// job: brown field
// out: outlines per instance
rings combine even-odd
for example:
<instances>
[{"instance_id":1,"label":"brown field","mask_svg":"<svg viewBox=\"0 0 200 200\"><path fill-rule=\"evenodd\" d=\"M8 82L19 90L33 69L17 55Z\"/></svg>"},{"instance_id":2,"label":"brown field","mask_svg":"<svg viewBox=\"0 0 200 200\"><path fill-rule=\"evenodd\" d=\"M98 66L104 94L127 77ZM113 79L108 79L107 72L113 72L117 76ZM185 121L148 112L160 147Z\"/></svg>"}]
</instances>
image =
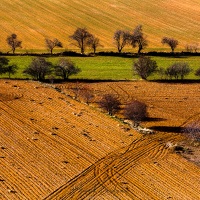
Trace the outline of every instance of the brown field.
<instances>
[{"instance_id":1,"label":"brown field","mask_svg":"<svg viewBox=\"0 0 200 200\"><path fill-rule=\"evenodd\" d=\"M143 25L143 30L149 42L149 49L157 50L158 49L171 50L168 47L161 44L161 40L163 36L173 37L179 40L179 48L183 50L187 43L199 43L200 21L200 2L197 0L188 0L184 1L170 0L161 1L153 0L145 0L141 1L135 0L125 0L121 1L111 0L102 0L101 2L92 0L72 0L70 1L64 0L1 0L0 11L0 26L1 28L0 49L4 51L10 50L6 43L6 37L12 33L16 33L22 42L23 50L31 53L31 49L37 50L40 49L44 51L46 50L44 39L47 37L52 38L57 38L63 43L64 49L74 49L75 47L70 45L69 36L73 34L77 27L87 27L89 31L99 37L101 42L106 50L116 50L116 49L113 43L113 34L118 29L128 30L132 31L136 25L141 24Z\"/></svg>"},{"instance_id":2,"label":"brown field","mask_svg":"<svg viewBox=\"0 0 200 200\"><path fill-rule=\"evenodd\" d=\"M122 82L82 83L81 86L86 85L94 91L95 97L90 106L86 105L80 97L80 102L70 98L74 95L72 89L78 85L70 83L62 84L42 84L38 82L24 81L0 80L1 89L0 96L0 199L4 200L27 199L33 200L44 199L143 199L181 199L196 200L200 199L200 187L198 159L194 159L195 154L189 158L192 162L173 152L165 145L170 142L174 144L181 142L184 138L181 133L177 133L177 127L185 126L189 121L199 118L200 92L199 84L169 84L137 81L139 82ZM96 107L96 103L103 93L115 93L119 98L123 105L134 98L143 101L148 105L149 119L141 125L156 130L155 135L141 135L118 120L110 117L103 113ZM197 153L199 148L195 148Z\"/></svg>"}]
</instances>

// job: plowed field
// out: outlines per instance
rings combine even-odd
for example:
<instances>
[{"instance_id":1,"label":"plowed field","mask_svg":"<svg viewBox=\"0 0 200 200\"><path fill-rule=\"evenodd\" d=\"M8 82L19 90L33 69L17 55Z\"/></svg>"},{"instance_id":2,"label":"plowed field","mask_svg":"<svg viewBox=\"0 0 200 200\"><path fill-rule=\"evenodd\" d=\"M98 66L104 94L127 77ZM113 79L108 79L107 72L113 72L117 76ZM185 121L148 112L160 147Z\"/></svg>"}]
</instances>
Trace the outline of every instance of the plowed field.
<instances>
[{"instance_id":1,"label":"plowed field","mask_svg":"<svg viewBox=\"0 0 200 200\"><path fill-rule=\"evenodd\" d=\"M1 51L9 51L9 47L6 42L7 36L15 32L22 41L23 52L30 52L39 50L46 51L45 38L58 38L63 44L64 49L73 49L77 47L71 45L72 41L68 37L73 34L77 27L87 27L89 32L97 36L100 40L105 50L117 50L113 42L113 35L116 30L128 30L132 31L139 24L143 25L143 31L147 36L149 48L155 50L160 48L170 52L170 47L161 45L161 40L164 36L176 38L179 42L178 48L185 49L185 44L195 43L199 43L200 21L200 2L197 0L188 0L184 1L170 0L161 1L153 0L145 0L141 1L135 0L125 0L121 1L113 0L101 0L101 2L92 0L44 0L1 0L0 11L1 39ZM128 51L133 50L130 46L124 51ZM138 52L135 48L133 51Z\"/></svg>"},{"instance_id":2,"label":"plowed field","mask_svg":"<svg viewBox=\"0 0 200 200\"><path fill-rule=\"evenodd\" d=\"M183 139L180 133L176 133L175 127L183 126L193 119L199 117L199 99L200 93L198 84L181 85L177 84L165 84L136 82L91 83L86 85L94 90L95 97L92 104L88 106L71 98L73 94L71 88L76 87L71 84L48 85L30 81L22 81L0 80L0 171L0 199L17 199L125 199L200 199L200 182L199 178L200 170L198 166L176 154L172 153L166 145L168 142L175 143ZM149 120L142 124L157 131L155 135L141 135L134 130L128 129L128 125L122 123L106 115L96 108L96 103L104 92L111 92L117 95L121 100L123 105L134 98L145 101L149 108Z\"/></svg>"}]
</instances>

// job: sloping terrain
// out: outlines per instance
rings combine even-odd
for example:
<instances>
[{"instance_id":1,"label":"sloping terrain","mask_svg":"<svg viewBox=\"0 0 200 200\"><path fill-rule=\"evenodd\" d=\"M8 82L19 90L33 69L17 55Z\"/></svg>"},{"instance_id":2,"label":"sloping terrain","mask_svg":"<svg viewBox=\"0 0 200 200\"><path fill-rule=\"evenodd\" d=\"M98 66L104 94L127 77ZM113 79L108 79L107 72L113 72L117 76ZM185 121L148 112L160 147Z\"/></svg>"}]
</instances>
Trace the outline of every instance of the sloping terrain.
<instances>
[{"instance_id":1,"label":"sloping terrain","mask_svg":"<svg viewBox=\"0 0 200 200\"><path fill-rule=\"evenodd\" d=\"M132 131L126 131L120 127L118 122L111 119L89 107L79 103L49 87L36 82L10 81L6 81L0 80L1 87L0 96L0 144L0 198L9 200L12 199L42 199L50 193L77 175L104 156L113 151L129 144L139 135Z\"/></svg>"},{"instance_id":2,"label":"sloping terrain","mask_svg":"<svg viewBox=\"0 0 200 200\"><path fill-rule=\"evenodd\" d=\"M182 140L183 136L165 127L176 127L185 123L199 113L199 84L184 85L176 84L172 85L141 82L126 82L92 83L88 85L95 90L95 101L99 99L105 91L118 94L123 103L135 97L148 103L150 119L144 124L150 127L158 128L155 135L142 135L133 130L129 129L127 125L111 118L94 107L95 102L89 106L74 100L69 95L73 94L71 90L72 84L55 84L51 85L28 81L21 81L1 80L0 107L0 198L4 200L17 199L89 199L189 199L199 200L200 184L199 176L200 170L198 166L171 152L168 143L174 144ZM191 109L184 110L187 106Z\"/></svg>"},{"instance_id":3,"label":"sloping terrain","mask_svg":"<svg viewBox=\"0 0 200 200\"><path fill-rule=\"evenodd\" d=\"M151 136L142 138L133 142L125 148L119 150L101 159L79 175L47 197L45 200L56 199L125 199L123 200L132 199L178 199L199 199L199 194L200 190L199 188L200 182L198 176L200 170L190 163L186 163L183 159L167 154L169 153L165 145L166 140L171 141L175 140L175 136L173 139L168 137L161 137L165 140L159 140L161 136L155 136L157 137Z\"/></svg>"},{"instance_id":4,"label":"sloping terrain","mask_svg":"<svg viewBox=\"0 0 200 200\"><path fill-rule=\"evenodd\" d=\"M199 42L200 22L200 2L196 0L179 1L173 0L155 1L157 0L145 0L141 1L133 0L126 0L122 1L114 0L104 0L100 2L91 0L83 1L85 0L73 0L69 1L65 0L56 0L52 1L46 0L1 0L0 11L0 16L1 36L0 40L1 44L1 49L8 50L8 46L6 44L6 37L12 33L16 33L23 42L22 48L30 52L30 49L46 49L44 41L45 37L54 38L58 38L64 45L65 50L75 48L70 45L69 36L70 34L71 36L77 27L87 27L89 31L99 37L105 49L114 49L113 40L113 34L118 29L123 29L132 30L136 25L141 24L143 25L143 30L146 35L149 42L149 48L163 48L161 41L161 37L166 36L173 37L179 40L179 47L182 48L188 43Z\"/></svg>"}]
</instances>

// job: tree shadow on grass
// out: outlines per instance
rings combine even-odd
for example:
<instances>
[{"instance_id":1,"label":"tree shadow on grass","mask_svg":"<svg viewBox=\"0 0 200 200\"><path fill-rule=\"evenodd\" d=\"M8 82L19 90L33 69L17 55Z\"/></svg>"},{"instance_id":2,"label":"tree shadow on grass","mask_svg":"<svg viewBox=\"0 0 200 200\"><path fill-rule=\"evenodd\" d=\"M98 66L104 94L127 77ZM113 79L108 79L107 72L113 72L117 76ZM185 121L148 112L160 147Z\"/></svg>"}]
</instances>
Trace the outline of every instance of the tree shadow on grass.
<instances>
[{"instance_id":1,"label":"tree shadow on grass","mask_svg":"<svg viewBox=\"0 0 200 200\"><path fill-rule=\"evenodd\" d=\"M151 129L155 131L163 132L176 133L182 133L182 127L172 126L151 126L153 127L148 127Z\"/></svg>"}]
</instances>

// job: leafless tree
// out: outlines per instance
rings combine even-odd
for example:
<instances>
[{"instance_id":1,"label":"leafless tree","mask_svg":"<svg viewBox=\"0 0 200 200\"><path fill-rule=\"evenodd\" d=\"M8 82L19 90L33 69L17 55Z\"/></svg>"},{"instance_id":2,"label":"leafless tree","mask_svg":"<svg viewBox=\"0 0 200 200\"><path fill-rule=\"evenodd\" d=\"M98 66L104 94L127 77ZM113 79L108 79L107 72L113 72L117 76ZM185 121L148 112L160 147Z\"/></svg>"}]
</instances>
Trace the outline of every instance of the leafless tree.
<instances>
[{"instance_id":1,"label":"leafless tree","mask_svg":"<svg viewBox=\"0 0 200 200\"><path fill-rule=\"evenodd\" d=\"M6 40L8 45L11 47L13 54L14 54L17 47L22 48L21 43L22 45L22 41L21 41L17 39L17 35L13 33L14 34L10 34L12 35L8 36Z\"/></svg>"},{"instance_id":2,"label":"leafless tree","mask_svg":"<svg viewBox=\"0 0 200 200\"><path fill-rule=\"evenodd\" d=\"M99 106L103 109L108 112L108 114L112 116L114 114L118 111L119 111L120 107L120 100L119 102L118 98L114 97L116 96L112 94L105 94L99 102Z\"/></svg>"},{"instance_id":3,"label":"leafless tree","mask_svg":"<svg viewBox=\"0 0 200 200\"><path fill-rule=\"evenodd\" d=\"M88 46L92 49L94 54L95 54L98 47L102 47L104 46L100 44L100 39L97 37L93 35L91 35L88 40Z\"/></svg>"},{"instance_id":4,"label":"leafless tree","mask_svg":"<svg viewBox=\"0 0 200 200\"><path fill-rule=\"evenodd\" d=\"M52 70L52 63L45 60L45 58L39 57L35 57L37 58L33 58L32 62L30 64L23 72L25 74L27 74L41 81L45 79L45 76L51 74Z\"/></svg>"},{"instance_id":5,"label":"leafless tree","mask_svg":"<svg viewBox=\"0 0 200 200\"><path fill-rule=\"evenodd\" d=\"M88 87L90 86L85 86L81 88L80 95L83 99L85 102L85 103L89 105L93 98L94 98L94 94L93 90Z\"/></svg>"},{"instance_id":6,"label":"leafless tree","mask_svg":"<svg viewBox=\"0 0 200 200\"><path fill-rule=\"evenodd\" d=\"M92 34L88 32L89 31L85 28L77 28L73 35L70 36L70 37L74 42L72 43L73 45L78 47L79 48L80 48L82 54L86 53L85 52L86 47L89 45L89 42L88 42L92 36Z\"/></svg>"},{"instance_id":7,"label":"leafless tree","mask_svg":"<svg viewBox=\"0 0 200 200\"><path fill-rule=\"evenodd\" d=\"M134 48L138 46L138 54L140 54L142 50L148 46L148 43L146 37L143 33L142 29L142 25L137 25L133 31L133 33L131 37L131 44L133 48Z\"/></svg>"},{"instance_id":8,"label":"leafless tree","mask_svg":"<svg viewBox=\"0 0 200 200\"><path fill-rule=\"evenodd\" d=\"M128 119L133 121L134 122L134 126L139 126L140 122L146 118L147 116L147 108L146 104L137 100L133 100L133 101L126 105L124 111L124 116Z\"/></svg>"},{"instance_id":9,"label":"leafless tree","mask_svg":"<svg viewBox=\"0 0 200 200\"><path fill-rule=\"evenodd\" d=\"M185 76L189 74L191 71L191 69L188 63L184 62L177 62L175 63L174 63L170 66L167 68L166 69L165 74L170 77L170 80L173 76L176 79L178 79L180 75L181 80L182 79L183 80Z\"/></svg>"},{"instance_id":10,"label":"leafless tree","mask_svg":"<svg viewBox=\"0 0 200 200\"><path fill-rule=\"evenodd\" d=\"M161 44L166 44L170 46L172 53L174 53L174 51L178 44L178 40L174 39L175 38L163 37L161 42L163 43Z\"/></svg>"},{"instance_id":11,"label":"leafless tree","mask_svg":"<svg viewBox=\"0 0 200 200\"><path fill-rule=\"evenodd\" d=\"M48 49L49 50L50 50L51 55L53 53L53 49L56 47L61 47L62 49L63 46L61 42L57 39L56 38L52 40L47 38L45 40L46 46Z\"/></svg>"},{"instance_id":12,"label":"leafless tree","mask_svg":"<svg viewBox=\"0 0 200 200\"><path fill-rule=\"evenodd\" d=\"M139 57L138 61L134 63L133 68L134 73L135 73L141 77L141 78L146 80L148 76L149 76L154 72L155 72L158 66L157 65L156 61L150 59L152 58L149 57L148 57L143 56Z\"/></svg>"},{"instance_id":13,"label":"leafless tree","mask_svg":"<svg viewBox=\"0 0 200 200\"><path fill-rule=\"evenodd\" d=\"M185 46L185 50L188 52L192 52L196 53L198 49L199 45L198 43L194 43L192 44L188 44Z\"/></svg>"},{"instance_id":14,"label":"leafless tree","mask_svg":"<svg viewBox=\"0 0 200 200\"><path fill-rule=\"evenodd\" d=\"M131 42L129 42L130 40L130 33L128 31L120 30L116 30L114 34L114 42L117 48L119 53L121 53L123 48Z\"/></svg>"},{"instance_id":15,"label":"leafless tree","mask_svg":"<svg viewBox=\"0 0 200 200\"><path fill-rule=\"evenodd\" d=\"M81 70L81 69L75 66L75 65L70 59L62 58L58 61L58 63L55 67L55 72L57 76L59 76L63 77L64 80L66 80L70 77L69 76L77 74L82 71Z\"/></svg>"},{"instance_id":16,"label":"leafless tree","mask_svg":"<svg viewBox=\"0 0 200 200\"><path fill-rule=\"evenodd\" d=\"M81 100L79 99L81 91L83 87L82 83L78 82L77 81L75 85L74 83L74 86L70 89L72 90L74 95L73 98L77 100Z\"/></svg>"}]
</instances>

